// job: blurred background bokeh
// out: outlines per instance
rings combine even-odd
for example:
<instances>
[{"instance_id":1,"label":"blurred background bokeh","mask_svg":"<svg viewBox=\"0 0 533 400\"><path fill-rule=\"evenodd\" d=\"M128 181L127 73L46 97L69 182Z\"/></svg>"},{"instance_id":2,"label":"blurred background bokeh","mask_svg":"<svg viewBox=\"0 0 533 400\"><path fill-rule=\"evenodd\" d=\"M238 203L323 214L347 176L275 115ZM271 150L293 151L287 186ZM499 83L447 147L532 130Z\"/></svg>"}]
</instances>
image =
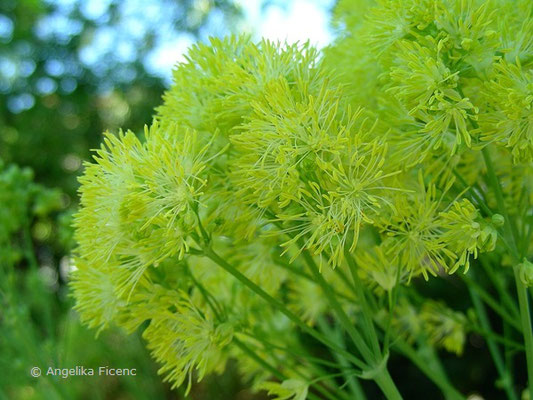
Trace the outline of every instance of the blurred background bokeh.
<instances>
[{"instance_id":1,"label":"blurred background bokeh","mask_svg":"<svg viewBox=\"0 0 533 400\"><path fill-rule=\"evenodd\" d=\"M171 67L181 60L188 46L197 41L207 41L209 37L243 32L276 40L303 41L308 39L318 46L324 46L333 38L328 23L334 0L240 0L0 0L0 399L182 399L182 391L173 391L157 376L157 368L145 349L140 335L127 335L117 330L105 331L98 337L80 324L68 293L68 277L71 266L69 255L73 248L71 218L77 207L77 179L93 148L98 147L104 130L117 131L120 127L142 133L143 126L150 123L154 107L160 104L163 91L171 84ZM210 377L194 387L190 398L204 400L265 398L250 393L231 366L222 376ZM78 365L88 367L137 368L137 377L67 378L42 376L37 379L30 375L30 367L74 367Z\"/></svg>"}]
</instances>

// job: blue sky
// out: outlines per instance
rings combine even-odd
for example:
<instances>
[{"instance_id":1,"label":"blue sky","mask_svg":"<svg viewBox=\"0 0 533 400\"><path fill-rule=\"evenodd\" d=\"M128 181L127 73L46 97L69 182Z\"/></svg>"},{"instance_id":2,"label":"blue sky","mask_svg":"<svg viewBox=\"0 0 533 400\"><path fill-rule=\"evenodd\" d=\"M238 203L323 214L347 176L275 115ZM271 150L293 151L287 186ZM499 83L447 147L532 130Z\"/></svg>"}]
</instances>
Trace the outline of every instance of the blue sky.
<instances>
[{"instance_id":1,"label":"blue sky","mask_svg":"<svg viewBox=\"0 0 533 400\"><path fill-rule=\"evenodd\" d=\"M80 11L86 19L94 23L94 27L85 32L76 57L97 76L109 73L108 65L120 66L116 72L116 79L127 83L135 78L135 71L129 64L138 57L137 51L149 31L154 34L154 47L142 61L149 73L165 78L166 83L170 85L173 66L184 59L184 54L197 38L176 28L174 16L167 9L178 0L122 0L114 2L121 18L115 23L108 25L111 0L41 0L53 6L52 11L40 18L33 28L36 35L43 40L51 39L58 44L66 43L83 30L83 24L75 14ZM234 0L244 11L244 20L229 29L226 20L220 11L211 12L205 25L200 32L200 40L207 40L209 35L224 36L230 31L252 33L257 40L262 37L291 43L309 41L317 47L323 47L332 40L333 34L329 26L331 11L336 0L247 0ZM37 66L30 53L35 50L21 48L18 43L8 54L0 55L0 91L9 93L14 81L30 76ZM36 85L37 92L43 94L53 93L58 87L64 92L74 90L76 82L70 76L75 76L79 72L71 70L74 64L60 58L45 59L45 69L48 76L41 78ZM31 93L20 93L10 99L10 109L19 112L32 107L35 99ZM14 21L0 13L0 42L9 43L13 33ZM210 0L195 0L193 8L200 13L209 9ZM105 63L112 58L115 63Z\"/></svg>"},{"instance_id":2,"label":"blue sky","mask_svg":"<svg viewBox=\"0 0 533 400\"><path fill-rule=\"evenodd\" d=\"M334 0L290 0L272 4L262 9L261 4L263 0L239 0L238 2L244 11L245 19L238 31L253 32L257 40L262 37L269 39L292 42L308 40L318 47L323 47L332 41L333 34L329 27L330 10L335 2ZM191 36L184 34L178 34L168 31L168 35L162 32L166 38L150 56L147 60L147 67L153 72L170 80L171 68L177 62L183 60L183 55L194 40Z\"/></svg>"}]
</instances>

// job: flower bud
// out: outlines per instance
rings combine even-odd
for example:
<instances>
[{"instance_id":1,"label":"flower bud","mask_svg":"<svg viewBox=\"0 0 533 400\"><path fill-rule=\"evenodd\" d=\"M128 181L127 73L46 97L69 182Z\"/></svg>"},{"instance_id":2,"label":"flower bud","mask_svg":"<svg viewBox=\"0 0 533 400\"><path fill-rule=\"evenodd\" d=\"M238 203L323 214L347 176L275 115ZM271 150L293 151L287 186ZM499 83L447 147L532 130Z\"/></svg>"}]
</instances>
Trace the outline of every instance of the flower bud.
<instances>
[{"instance_id":1,"label":"flower bud","mask_svg":"<svg viewBox=\"0 0 533 400\"><path fill-rule=\"evenodd\" d=\"M533 286L533 263L524 258L523 262L522 263L518 265L520 278L523 283L528 287L529 287Z\"/></svg>"},{"instance_id":2,"label":"flower bud","mask_svg":"<svg viewBox=\"0 0 533 400\"><path fill-rule=\"evenodd\" d=\"M493 224L497 227L500 227L504 225L505 221L504 217L502 215L498 214L494 214L491 219Z\"/></svg>"}]
</instances>

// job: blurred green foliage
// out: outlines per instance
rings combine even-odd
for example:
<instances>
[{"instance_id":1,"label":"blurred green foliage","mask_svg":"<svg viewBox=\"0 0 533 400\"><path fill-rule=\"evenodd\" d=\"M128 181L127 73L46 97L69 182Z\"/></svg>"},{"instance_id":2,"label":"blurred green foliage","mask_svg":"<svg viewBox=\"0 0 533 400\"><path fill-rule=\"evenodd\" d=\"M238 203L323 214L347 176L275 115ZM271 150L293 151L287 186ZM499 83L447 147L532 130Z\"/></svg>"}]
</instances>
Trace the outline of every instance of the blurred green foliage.
<instances>
[{"instance_id":1,"label":"blurred green foliage","mask_svg":"<svg viewBox=\"0 0 533 400\"><path fill-rule=\"evenodd\" d=\"M76 316L71 310L71 302L65 285L71 266L66 254L71 244L71 224L63 222L69 215L60 213L64 206L64 198L58 189L49 189L34 182L31 169L0 165L0 277L0 382L0 395L8 399L30 399L115 398L114 393L123 392L130 393L129 398L164 398L164 387L159 383L155 367L142 347L139 336L127 337L115 331L96 341L94 334L81 326ZM44 372L48 366L58 367L82 365L95 366L102 364L135 367L142 379L122 379L117 382L106 377L94 380L72 379L66 384L59 379L46 376L36 379L29 375L30 367L39 366ZM61 256L58 266L54 263Z\"/></svg>"},{"instance_id":2,"label":"blurred green foliage","mask_svg":"<svg viewBox=\"0 0 533 400\"><path fill-rule=\"evenodd\" d=\"M60 190L51 190L32 182L33 174L29 168L21 169L15 166L6 167L0 162L0 210L0 264L5 265L16 265L24 261L34 267L38 266L32 246L31 229L35 228L34 235L43 240L50 238L50 224L49 214L62 208L61 195Z\"/></svg>"},{"instance_id":3,"label":"blurred green foliage","mask_svg":"<svg viewBox=\"0 0 533 400\"><path fill-rule=\"evenodd\" d=\"M99 143L103 129L116 129L120 126L128 126L137 131L151 121L152 110L160 101L166 82L154 72L148 61L157 56L157 47L173 36L169 32L181 32L179 37L192 39L205 37L210 33L224 34L240 17L240 9L229 0L184 0L180 1L160 0L148 2L107 0L86 1L78 0L45 1L31 0L5 0L0 3L0 130L0 157L6 161L32 167L39 182L62 187L72 198L77 186L76 179L82 161L89 158L89 151Z\"/></svg>"},{"instance_id":4,"label":"blurred green foliage","mask_svg":"<svg viewBox=\"0 0 533 400\"><path fill-rule=\"evenodd\" d=\"M210 35L223 35L235 28L243 15L232 0L159 0L150 2L107 0L88 1L78 0L41 1L37 0L2 0L0 6L0 399L163 399L182 398L179 392L171 392L157 374L158 367L150 358L139 335L126 336L121 331L113 330L95 338L94 333L81 326L72 306L66 285L71 265L69 254L73 247L71 220L76 208L77 177L105 129L116 130L120 126L128 126L138 132L151 120L154 107L158 105L166 83L153 65L158 56L157 48L175 36L190 41L206 39ZM241 384L234 369L230 368L223 376L212 378L194 388L190 397L196 399L250 399L248 392L240 392ZM137 377L72 377L68 379L44 376L46 367L71 368L77 365L93 367L137 368ZM43 376L37 379L29 374L33 365L43 369Z\"/></svg>"}]
</instances>

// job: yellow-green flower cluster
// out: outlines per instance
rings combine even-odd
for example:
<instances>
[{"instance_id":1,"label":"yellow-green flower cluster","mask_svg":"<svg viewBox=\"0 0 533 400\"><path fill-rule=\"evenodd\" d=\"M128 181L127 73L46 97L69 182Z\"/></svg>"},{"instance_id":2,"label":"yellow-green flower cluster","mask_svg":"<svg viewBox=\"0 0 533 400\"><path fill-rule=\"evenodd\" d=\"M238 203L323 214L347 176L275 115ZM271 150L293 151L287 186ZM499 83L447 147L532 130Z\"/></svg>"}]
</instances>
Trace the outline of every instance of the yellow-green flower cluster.
<instances>
[{"instance_id":1,"label":"yellow-green flower cluster","mask_svg":"<svg viewBox=\"0 0 533 400\"><path fill-rule=\"evenodd\" d=\"M409 149L409 161L418 162L443 147L452 153L464 151L464 146L484 145L491 140L510 149L516 162L532 162L531 106L532 91L530 70L533 66L531 3L526 0L511 2L492 0L429 0L369 1L362 2L340 2L338 8L344 12L338 16L339 22L345 22L351 29L327 53L326 63L339 72L338 77L356 89L365 91L355 96L357 104L369 97L376 97L377 101L371 106L389 126L403 149ZM358 54L370 44L374 48L363 57ZM354 17L360 9L367 9L366 18ZM369 69L379 72L370 76ZM380 103L388 106L379 107Z\"/></svg>"},{"instance_id":2,"label":"yellow-green flower cluster","mask_svg":"<svg viewBox=\"0 0 533 400\"><path fill-rule=\"evenodd\" d=\"M420 313L423 330L428 334L430 342L442 347L448 351L453 352L459 355L462 353L466 337L466 317L461 313L451 310L443 305L435 302L429 301L422 306Z\"/></svg>"},{"instance_id":3,"label":"yellow-green flower cluster","mask_svg":"<svg viewBox=\"0 0 533 400\"><path fill-rule=\"evenodd\" d=\"M142 278L148 266L155 266L171 256L183 257L188 248L188 236L195 228L197 222L193 209L198 206L198 198L205 183L205 163L202 159L206 151L206 147L199 145L194 131L186 129L180 138L175 131L178 127L162 129L155 123L150 130L146 130L146 142L142 144L132 132L122 133L117 137L107 133L104 146L97 152L94 164L87 164L85 173L81 180L81 210L76 218L76 238L79 244L79 252L89 265L102 271L118 269L116 286L119 294L131 291Z\"/></svg>"},{"instance_id":4,"label":"yellow-green flower cluster","mask_svg":"<svg viewBox=\"0 0 533 400\"><path fill-rule=\"evenodd\" d=\"M173 388L179 386L187 379L187 387L186 394L190 390L194 372L196 372L198 381L202 379L206 373L223 372L227 358L223 351L225 346L232 341L233 330L231 324L215 324L212 316L206 315L192 304L187 295L170 292L156 303L150 323L142 335L146 339L148 349L152 351L154 358L164 364L159 371L160 374L167 374L165 380L171 381Z\"/></svg>"},{"instance_id":5,"label":"yellow-green flower cluster","mask_svg":"<svg viewBox=\"0 0 533 400\"><path fill-rule=\"evenodd\" d=\"M513 62L501 61L495 65L491 75L491 80L486 83L484 90L487 101L487 110L480 120L483 131L482 138L487 141L493 141L511 149L515 162L531 162L533 158L533 68L522 67L519 57Z\"/></svg>"},{"instance_id":6,"label":"yellow-green flower cluster","mask_svg":"<svg viewBox=\"0 0 533 400\"><path fill-rule=\"evenodd\" d=\"M317 331L326 329L333 307L372 371L387 362L380 350L370 357L352 329L369 329L361 336L378 347L369 308L389 302L388 325L412 342L422 341L460 354L465 340L466 318L434 302L415 310L399 287L420 276L426 278L468 269L480 253L495 251L503 229L527 232L527 219L512 225L495 211L500 203L521 205L509 215L526 215L533 197L532 182L522 175L532 171L531 69L533 65L529 23L513 11L497 22L494 13L508 8L496 1L455 0L354 1L341 1L336 16L346 25L346 33L322 54L307 44L290 45L232 37L194 46L174 71L174 82L142 142L131 132L108 135L81 179L81 209L76 218L77 270L72 285L82 319L91 327L102 329L114 322L130 331L147 324L143 337L174 387L222 369L229 356L237 358L238 366L255 384L281 399L305 399L315 369L309 359L290 356L303 348L296 326L326 343ZM496 173L504 184L500 191L493 190L485 165L486 152L497 154ZM531 21L531 7L518 0L517 5ZM274 375L281 383L263 383ZM393 311L394 301L405 314ZM355 6L368 13L362 19Z\"/></svg>"}]
</instances>

